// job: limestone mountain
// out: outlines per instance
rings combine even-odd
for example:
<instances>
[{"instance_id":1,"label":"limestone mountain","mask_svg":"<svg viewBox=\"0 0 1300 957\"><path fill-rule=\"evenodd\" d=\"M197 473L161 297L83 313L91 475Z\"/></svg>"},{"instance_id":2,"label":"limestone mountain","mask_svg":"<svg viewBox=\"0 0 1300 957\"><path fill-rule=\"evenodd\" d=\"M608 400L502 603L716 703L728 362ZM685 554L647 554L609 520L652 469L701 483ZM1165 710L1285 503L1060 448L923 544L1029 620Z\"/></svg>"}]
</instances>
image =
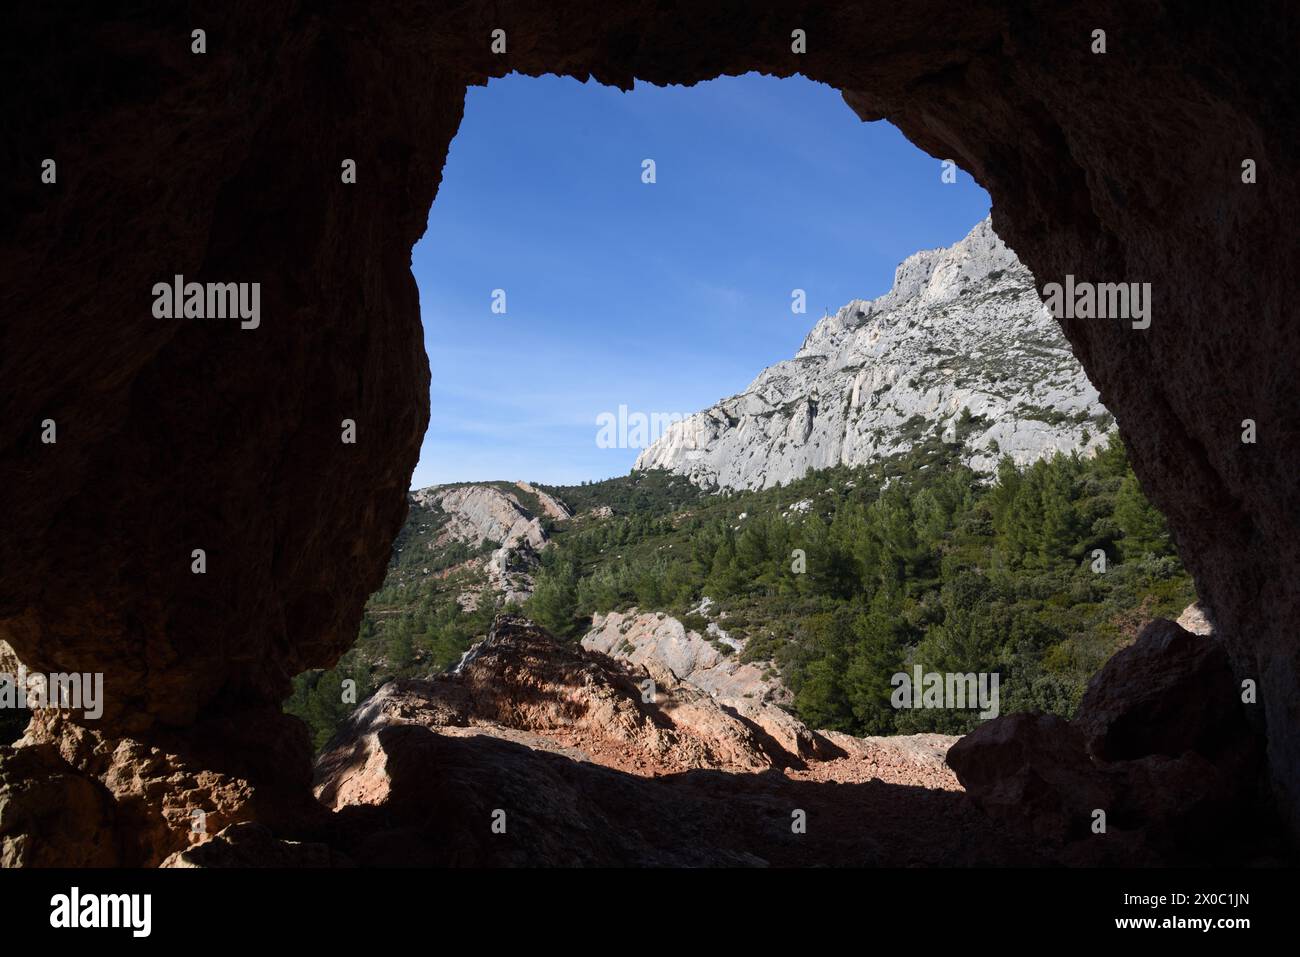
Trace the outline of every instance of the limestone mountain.
<instances>
[{"instance_id":1,"label":"limestone mountain","mask_svg":"<svg viewBox=\"0 0 1300 957\"><path fill-rule=\"evenodd\" d=\"M985 220L954 246L915 253L898 266L892 290L873 301L855 300L815 324L795 356L763 370L744 391L674 424L636 459L636 470L663 468L687 476L698 485L756 489L787 483L810 469L863 465L903 453L929 438L964 441L963 461L976 471L990 473L1004 454L1023 466L1058 451L1094 450L1113 421L1036 292L1031 275Z\"/></svg>"}]
</instances>

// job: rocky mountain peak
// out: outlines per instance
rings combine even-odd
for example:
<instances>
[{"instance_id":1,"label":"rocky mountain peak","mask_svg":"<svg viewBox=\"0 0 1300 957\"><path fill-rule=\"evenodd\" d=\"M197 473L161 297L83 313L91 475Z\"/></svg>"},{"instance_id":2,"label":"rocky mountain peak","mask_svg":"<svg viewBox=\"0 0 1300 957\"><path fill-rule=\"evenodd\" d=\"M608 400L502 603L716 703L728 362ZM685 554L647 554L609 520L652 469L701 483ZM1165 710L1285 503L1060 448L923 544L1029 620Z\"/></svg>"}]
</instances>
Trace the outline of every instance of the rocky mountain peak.
<instances>
[{"instance_id":1,"label":"rocky mountain peak","mask_svg":"<svg viewBox=\"0 0 1300 957\"><path fill-rule=\"evenodd\" d=\"M953 246L919 251L910 255L896 267L893 285L887 293L873 300L853 300L817 323L807 336L795 358L824 354L850 332L873 319L905 318L909 308L926 307L949 303L961 297L965 287L976 282L995 282L1005 274L1013 271L1023 274L1013 278L1032 283L1032 278L1010 249L1001 242L992 228L991 219L985 218L964 238Z\"/></svg>"},{"instance_id":2,"label":"rocky mountain peak","mask_svg":"<svg viewBox=\"0 0 1300 957\"><path fill-rule=\"evenodd\" d=\"M987 218L954 246L915 253L899 264L891 291L873 300L855 300L817 322L794 357L764 369L744 391L676 424L637 458L637 469L664 468L689 476L696 484L735 488L766 488L801 476L810 468L865 464L900 453L929 439L963 444L963 459L977 471L992 472L1003 453L1022 465L1058 451L1091 450L1101 443L1111 419L1036 292L1031 274L997 236Z\"/></svg>"}]
</instances>

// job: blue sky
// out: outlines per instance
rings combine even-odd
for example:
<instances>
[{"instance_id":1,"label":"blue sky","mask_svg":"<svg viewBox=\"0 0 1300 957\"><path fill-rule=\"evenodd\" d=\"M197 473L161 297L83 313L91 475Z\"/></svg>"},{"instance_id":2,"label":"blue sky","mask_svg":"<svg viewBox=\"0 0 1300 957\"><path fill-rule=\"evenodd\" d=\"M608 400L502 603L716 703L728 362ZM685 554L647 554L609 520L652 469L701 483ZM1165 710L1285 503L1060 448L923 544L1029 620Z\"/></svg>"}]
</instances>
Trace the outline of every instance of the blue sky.
<instances>
[{"instance_id":1,"label":"blue sky","mask_svg":"<svg viewBox=\"0 0 1300 957\"><path fill-rule=\"evenodd\" d=\"M752 74L683 87L637 86L631 93L565 78L509 76L469 90L463 123L453 142L425 236L412 252L432 375L431 418L411 487L466 480L520 479L563 484L627 474L640 449L598 447L597 418L602 412L691 413L743 389L763 367L792 355L825 309L887 292L897 264L913 251L955 243L989 212L989 196L962 171L953 185L941 182L941 163L910 144L890 123L862 123L832 88L799 77L781 80ZM796 287L807 291L807 314L792 314L791 294ZM655 160L656 183L642 183L642 162ZM491 311L495 289L505 290L505 315Z\"/></svg>"}]
</instances>

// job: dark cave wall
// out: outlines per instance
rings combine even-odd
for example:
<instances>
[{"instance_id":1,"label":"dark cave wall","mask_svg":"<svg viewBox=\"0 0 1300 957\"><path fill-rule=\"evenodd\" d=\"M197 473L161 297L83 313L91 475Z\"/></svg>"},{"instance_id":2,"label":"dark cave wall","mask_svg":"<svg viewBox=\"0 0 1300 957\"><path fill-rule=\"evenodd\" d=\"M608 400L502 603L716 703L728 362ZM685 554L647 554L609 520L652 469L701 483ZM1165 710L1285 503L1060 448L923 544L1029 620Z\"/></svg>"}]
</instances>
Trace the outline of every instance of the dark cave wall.
<instances>
[{"instance_id":1,"label":"dark cave wall","mask_svg":"<svg viewBox=\"0 0 1300 957\"><path fill-rule=\"evenodd\" d=\"M955 159L992 194L994 226L1044 284L1064 278L1153 283L1154 315L1148 331L1094 319L1063 322L1065 333L1118 423L1147 492L1165 512L1241 675L1258 679L1274 779L1294 832L1300 832L1297 489L1296 248L1296 8L1262 3L1251 12L1146 2L1082 3L440 3L312 5L269 0L254 4L133 4L128 14L99 10L72 26L47 7L12 15L0 49L16 69L1 92L5 177L1 183L0 482L8 500L0 549L0 634L32 669L105 671L110 710L95 733L148 739L284 696L292 673L333 663L354 639L364 598L380 583L428 416L428 375L409 250L422 233L468 85L508 72L559 73L612 84L690 82L749 71L806 75L837 87L862 119L887 118L934 157ZM178 272L188 280L261 282L261 328L245 331L235 321L155 320L150 288ZM40 184L40 161L58 160L58 184ZM207 575L190 574L191 549L207 549ZM807 30L808 54L790 53L790 30ZM340 443L341 419L357 420L358 444ZM489 33L507 30L508 54L491 55ZM58 422L58 444L40 444L42 419ZM192 28L207 30L208 53L190 53ZM1242 418L1258 422L1258 443L1240 443ZM1258 161L1258 184L1240 182L1243 158ZM1107 30L1107 54L1089 52L1092 29ZM357 160L357 184L340 183L342 159Z\"/></svg>"}]
</instances>

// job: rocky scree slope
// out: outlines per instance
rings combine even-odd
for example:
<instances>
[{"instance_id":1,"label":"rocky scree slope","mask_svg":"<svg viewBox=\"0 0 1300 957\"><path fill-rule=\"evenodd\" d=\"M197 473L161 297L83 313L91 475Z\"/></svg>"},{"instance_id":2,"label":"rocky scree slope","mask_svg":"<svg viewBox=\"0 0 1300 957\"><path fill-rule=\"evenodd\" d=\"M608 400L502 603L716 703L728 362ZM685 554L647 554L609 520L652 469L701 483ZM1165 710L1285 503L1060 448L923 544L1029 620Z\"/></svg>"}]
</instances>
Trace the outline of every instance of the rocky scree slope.
<instances>
[{"instance_id":1,"label":"rocky scree slope","mask_svg":"<svg viewBox=\"0 0 1300 957\"><path fill-rule=\"evenodd\" d=\"M1058 451L1091 450L1100 443L1112 420L1037 293L1030 273L997 236L987 218L952 247L915 253L898 266L892 290L873 301L855 300L817 323L796 355L762 371L746 390L675 424L637 458L636 469L664 468L688 476L699 485L750 489L771 487L802 476L810 468L865 464L905 451L932 434L965 439L965 461L977 471L992 472L1003 453L1023 465Z\"/></svg>"}]
</instances>

